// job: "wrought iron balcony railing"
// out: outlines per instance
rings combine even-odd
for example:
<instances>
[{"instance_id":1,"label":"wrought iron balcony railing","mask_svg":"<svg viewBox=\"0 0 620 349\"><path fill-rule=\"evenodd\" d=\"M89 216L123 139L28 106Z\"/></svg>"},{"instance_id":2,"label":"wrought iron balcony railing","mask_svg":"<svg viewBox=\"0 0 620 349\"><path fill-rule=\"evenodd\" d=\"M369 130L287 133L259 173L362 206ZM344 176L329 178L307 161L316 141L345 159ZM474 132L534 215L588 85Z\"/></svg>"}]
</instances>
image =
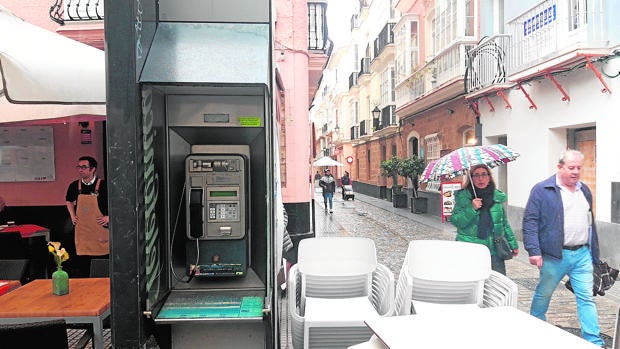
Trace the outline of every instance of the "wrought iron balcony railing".
<instances>
[{"instance_id":1,"label":"wrought iron balcony railing","mask_svg":"<svg viewBox=\"0 0 620 349\"><path fill-rule=\"evenodd\" d=\"M479 45L475 47L467 53L466 82L466 90L468 93L486 88L493 85L506 83L507 73L510 69L508 65L508 57L510 57L510 41L511 37L508 35L496 35L481 41Z\"/></svg>"},{"instance_id":2,"label":"wrought iron balcony railing","mask_svg":"<svg viewBox=\"0 0 620 349\"><path fill-rule=\"evenodd\" d=\"M350 30L352 31L360 27L360 19L358 14L353 14L350 19L351 23Z\"/></svg>"},{"instance_id":3,"label":"wrought iron balcony railing","mask_svg":"<svg viewBox=\"0 0 620 349\"><path fill-rule=\"evenodd\" d=\"M370 74L370 67L371 59L368 57L366 57L361 59L360 68L360 70L358 74L358 78L363 75L366 74Z\"/></svg>"},{"instance_id":4,"label":"wrought iron balcony railing","mask_svg":"<svg viewBox=\"0 0 620 349\"><path fill-rule=\"evenodd\" d=\"M357 126L352 126L350 129L350 138L351 140L359 138L359 126L355 125Z\"/></svg>"},{"instance_id":5,"label":"wrought iron balcony railing","mask_svg":"<svg viewBox=\"0 0 620 349\"><path fill-rule=\"evenodd\" d=\"M395 105L389 105L382 108L380 118L373 119L373 126L376 132L390 126L396 125Z\"/></svg>"},{"instance_id":6,"label":"wrought iron balcony railing","mask_svg":"<svg viewBox=\"0 0 620 349\"><path fill-rule=\"evenodd\" d=\"M366 122L366 120L364 120L360 122L359 127L359 137L367 135Z\"/></svg>"},{"instance_id":7,"label":"wrought iron balcony railing","mask_svg":"<svg viewBox=\"0 0 620 349\"><path fill-rule=\"evenodd\" d=\"M394 43L394 38L393 29L395 25L394 23L387 23L381 31L377 37L374 42L374 56L377 57L379 56L387 45Z\"/></svg>"},{"instance_id":8,"label":"wrought iron balcony railing","mask_svg":"<svg viewBox=\"0 0 620 349\"><path fill-rule=\"evenodd\" d=\"M57 0L50 8L49 13L51 19L62 26L67 21L81 21L104 20L104 0Z\"/></svg>"},{"instance_id":9,"label":"wrought iron balcony railing","mask_svg":"<svg viewBox=\"0 0 620 349\"><path fill-rule=\"evenodd\" d=\"M356 72L354 72L350 74L349 79L349 89L353 88L354 87L358 86L358 73Z\"/></svg>"}]
</instances>

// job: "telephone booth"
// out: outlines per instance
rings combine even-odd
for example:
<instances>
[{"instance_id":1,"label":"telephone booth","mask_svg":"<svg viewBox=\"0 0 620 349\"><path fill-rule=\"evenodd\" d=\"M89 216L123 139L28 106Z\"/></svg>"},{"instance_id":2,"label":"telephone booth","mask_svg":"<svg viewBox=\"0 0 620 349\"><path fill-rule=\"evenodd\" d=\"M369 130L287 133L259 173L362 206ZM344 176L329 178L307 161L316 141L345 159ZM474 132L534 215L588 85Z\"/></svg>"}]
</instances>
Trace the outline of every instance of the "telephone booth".
<instances>
[{"instance_id":1,"label":"telephone booth","mask_svg":"<svg viewBox=\"0 0 620 349\"><path fill-rule=\"evenodd\" d=\"M106 1L106 23L108 83L108 123L112 277L112 342L115 347L139 347L154 333L161 348L198 348L209 342L209 347L254 348L279 348L275 276L279 261L277 248L279 180L274 170L277 166L277 128L273 116L272 82L273 78L271 1L267 0L218 2L161 0L156 2L134 1L128 14L126 4Z\"/></svg>"}]
</instances>

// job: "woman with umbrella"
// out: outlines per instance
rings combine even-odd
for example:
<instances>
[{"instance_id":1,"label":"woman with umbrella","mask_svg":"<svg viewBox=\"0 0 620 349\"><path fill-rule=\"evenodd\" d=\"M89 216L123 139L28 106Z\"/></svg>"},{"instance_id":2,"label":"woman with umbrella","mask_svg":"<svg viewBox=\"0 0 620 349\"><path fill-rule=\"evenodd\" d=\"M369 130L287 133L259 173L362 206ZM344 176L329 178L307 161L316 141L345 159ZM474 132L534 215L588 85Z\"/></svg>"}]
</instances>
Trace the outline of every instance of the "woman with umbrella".
<instances>
[{"instance_id":1,"label":"woman with umbrella","mask_svg":"<svg viewBox=\"0 0 620 349\"><path fill-rule=\"evenodd\" d=\"M507 195L496 188L495 183L491 175L490 168L485 164L471 166L464 188L455 193L455 206L451 218L451 222L457 229L457 235L456 240L460 241L483 244L489 248L491 255L491 263L492 269L505 275L505 260L499 257L495 247L494 240L497 236L503 235L506 239L514 257L518 254L518 244L506 216L503 205L507 200Z\"/></svg>"}]
</instances>

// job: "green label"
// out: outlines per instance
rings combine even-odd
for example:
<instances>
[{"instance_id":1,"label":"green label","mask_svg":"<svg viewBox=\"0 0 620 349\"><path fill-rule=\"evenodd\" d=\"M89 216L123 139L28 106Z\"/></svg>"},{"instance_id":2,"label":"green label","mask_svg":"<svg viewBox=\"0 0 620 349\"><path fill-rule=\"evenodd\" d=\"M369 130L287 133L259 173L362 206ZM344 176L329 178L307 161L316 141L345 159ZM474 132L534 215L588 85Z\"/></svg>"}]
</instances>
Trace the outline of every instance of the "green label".
<instances>
[{"instance_id":1,"label":"green label","mask_svg":"<svg viewBox=\"0 0 620 349\"><path fill-rule=\"evenodd\" d=\"M252 117L248 116L246 117L239 117L239 122L240 126L245 127L261 127L261 118L259 117Z\"/></svg>"}]
</instances>

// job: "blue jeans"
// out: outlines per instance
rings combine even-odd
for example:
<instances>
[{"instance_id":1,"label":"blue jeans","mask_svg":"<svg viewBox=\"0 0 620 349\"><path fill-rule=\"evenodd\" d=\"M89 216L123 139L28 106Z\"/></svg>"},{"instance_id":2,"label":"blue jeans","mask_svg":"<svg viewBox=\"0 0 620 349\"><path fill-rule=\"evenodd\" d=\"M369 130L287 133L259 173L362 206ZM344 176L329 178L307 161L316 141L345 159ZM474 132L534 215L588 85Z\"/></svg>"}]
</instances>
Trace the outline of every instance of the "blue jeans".
<instances>
[{"instance_id":1,"label":"blue jeans","mask_svg":"<svg viewBox=\"0 0 620 349\"><path fill-rule=\"evenodd\" d=\"M546 321L545 313L547 312L552 295L557 285L565 275L569 275L576 299L578 316L581 325L582 335L584 339L602 347L604 343L600 336L600 328L598 322L598 316L596 306L593 295L593 268L591 254L589 248L585 246L575 251L567 250L562 250L562 260L557 260L549 258L544 259L542 268L540 270L540 279L535 291L531 305L530 314L545 321Z\"/></svg>"},{"instance_id":2,"label":"blue jeans","mask_svg":"<svg viewBox=\"0 0 620 349\"><path fill-rule=\"evenodd\" d=\"M333 193L331 192L324 192L323 195L324 199L324 203L326 210L327 208L327 203L329 199L329 208L332 209L333 207Z\"/></svg>"}]
</instances>

